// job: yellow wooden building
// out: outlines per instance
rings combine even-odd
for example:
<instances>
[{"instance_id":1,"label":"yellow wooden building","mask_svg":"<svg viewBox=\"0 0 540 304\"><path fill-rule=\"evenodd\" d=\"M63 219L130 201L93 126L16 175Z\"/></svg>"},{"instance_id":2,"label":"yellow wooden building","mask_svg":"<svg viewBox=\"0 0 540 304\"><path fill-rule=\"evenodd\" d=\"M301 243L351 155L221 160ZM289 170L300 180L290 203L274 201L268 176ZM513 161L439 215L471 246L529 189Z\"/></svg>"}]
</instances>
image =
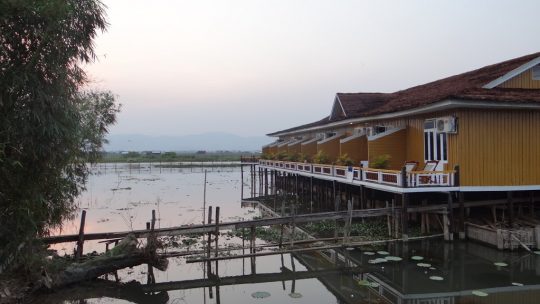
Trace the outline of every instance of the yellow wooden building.
<instances>
[{"instance_id":1,"label":"yellow wooden building","mask_svg":"<svg viewBox=\"0 0 540 304\"><path fill-rule=\"evenodd\" d=\"M393 93L338 93L335 97L331 113L322 120L269 134L281 141L262 148L266 156L283 150L280 145L287 146L292 153L302 153L309 158L321 151L329 156L330 162L334 162L341 156L347 155L358 170L371 171L365 176L374 178L375 174L390 174L404 170L412 175L404 177L409 183L395 185L401 187L428 186L445 186L457 191L540 190L540 53L535 53ZM428 174L433 177L437 172L441 174L441 185L434 178L422 176ZM417 162L416 169L405 166ZM435 167L425 168L427 162Z\"/></svg>"}]
</instances>

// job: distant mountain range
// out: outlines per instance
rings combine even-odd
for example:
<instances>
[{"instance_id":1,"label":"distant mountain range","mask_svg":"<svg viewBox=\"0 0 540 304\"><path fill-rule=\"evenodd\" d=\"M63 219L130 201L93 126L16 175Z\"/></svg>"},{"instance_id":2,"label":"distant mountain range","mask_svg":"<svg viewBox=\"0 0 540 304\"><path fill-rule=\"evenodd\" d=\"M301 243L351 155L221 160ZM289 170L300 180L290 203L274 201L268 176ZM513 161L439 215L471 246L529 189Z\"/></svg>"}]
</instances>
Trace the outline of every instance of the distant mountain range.
<instances>
[{"instance_id":1,"label":"distant mountain range","mask_svg":"<svg viewBox=\"0 0 540 304\"><path fill-rule=\"evenodd\" d=\"M232 134L215 132L216 133L208 133L178 136L152 136L137 134L113 135L108 136L109 143L105 145L104 149L109 152L122 151L196 151L200 150L211 151L219 151L223 150L234 151L260 151L262 146L273 141L271 138L264 136L244 137Z\"/></svg>"}]
</instances>

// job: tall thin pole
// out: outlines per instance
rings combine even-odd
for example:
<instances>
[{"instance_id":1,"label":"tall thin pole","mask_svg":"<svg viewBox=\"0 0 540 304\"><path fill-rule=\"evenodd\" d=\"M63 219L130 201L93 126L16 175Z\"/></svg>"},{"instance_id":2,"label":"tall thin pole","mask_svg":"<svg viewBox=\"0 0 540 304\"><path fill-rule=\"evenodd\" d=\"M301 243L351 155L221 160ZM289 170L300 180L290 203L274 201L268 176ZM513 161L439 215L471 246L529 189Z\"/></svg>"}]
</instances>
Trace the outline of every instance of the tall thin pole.
<instances>
[{"instance_id":1,"label":"tall thin pole","mask_svg":"<svg viewBox=\"0 0 540 304\"><path fill-rule=\"evenodd\" d=\"M206 194L207 176L207 171L205 168L204 175L204 183L203 200L203 225L205 224L205 220L206 214L205 215L206 209Z\"/></svg>"}]
</instances>

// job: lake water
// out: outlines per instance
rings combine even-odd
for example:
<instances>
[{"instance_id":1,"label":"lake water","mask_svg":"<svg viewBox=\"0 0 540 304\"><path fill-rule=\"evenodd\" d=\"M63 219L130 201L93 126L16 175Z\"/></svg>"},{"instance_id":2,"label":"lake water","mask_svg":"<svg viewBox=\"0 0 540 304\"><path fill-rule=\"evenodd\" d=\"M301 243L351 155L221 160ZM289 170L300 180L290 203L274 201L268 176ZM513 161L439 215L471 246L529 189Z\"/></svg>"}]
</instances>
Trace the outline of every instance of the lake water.
<instances>
[{"instance_id":1,"label":"lake water","mask_svg":"<svg viewBox=\"0 0 540 304\"><path fill-rule=\"evenodd\" d=\"M349 248L320 254L316 252L258 257L253 261L249 258L220 261L218 273L220 281L206 281L206 263L186 263L186 258L170 258L167 271L154 270L155 284L148 284L148 265L143 265L117 272L121 283L116 283L110 274L107 279L66 289L30 301L38 303L307 303L540 303L540 255L524 252L504 252L472 242L444 242L441 238L404 243L396 242L374 247ZM257 209L240 207L240 167L212 168L159 168L155 166L134 167L124 164L106 164L96 168L88 183L88 189L79 199L79 207L87 211L85 232L124 231L134 229L143 229L151 217L151 210L157 210L157 228L202 223L203 214L204 170L207 170L207 206L220 206L222 222L249 219L258 215ZM61 234L77 233L80 219L76 218L65 226ZM104 244L97 242L85 242L85 253L104 250ZM234 236L223 237L220 245L238 245L242 241ZM73 252L73 244L54 245L60 254ZM245 173L244 193L249 193L249 182ZM230 254L241 254L242 250L231 249ZM203 246L199 242L193 245L193 249L199 249ZM381 260L388 256L398 257L393 260Z\"/></svg>"}]
</instances>

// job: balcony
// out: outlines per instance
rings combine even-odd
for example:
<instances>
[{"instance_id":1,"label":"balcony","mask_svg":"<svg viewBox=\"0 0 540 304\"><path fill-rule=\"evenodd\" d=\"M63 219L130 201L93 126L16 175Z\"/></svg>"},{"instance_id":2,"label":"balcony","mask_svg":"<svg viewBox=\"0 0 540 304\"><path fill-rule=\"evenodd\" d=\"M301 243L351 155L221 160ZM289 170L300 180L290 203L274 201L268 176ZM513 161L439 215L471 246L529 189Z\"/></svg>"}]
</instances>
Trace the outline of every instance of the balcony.
<instances>
[{"instance_id":1,"label":"balcony","mask_svg":"<svg viewBox=\"0 0 540 304\"><path fill-rule=\"evenodd\" d=\"M369 168L351 167L332 165L292 162L260 159L259 165L271 168L282 169L303 174L307 174L328 179L348 181L352 183L384 185L401 188L423 188L452 187L457 186L456 177L456 172L452 170L444 171L414 171L406 172L405 169L399 170L390 170Z\"/></svg>"}]
</instances>

